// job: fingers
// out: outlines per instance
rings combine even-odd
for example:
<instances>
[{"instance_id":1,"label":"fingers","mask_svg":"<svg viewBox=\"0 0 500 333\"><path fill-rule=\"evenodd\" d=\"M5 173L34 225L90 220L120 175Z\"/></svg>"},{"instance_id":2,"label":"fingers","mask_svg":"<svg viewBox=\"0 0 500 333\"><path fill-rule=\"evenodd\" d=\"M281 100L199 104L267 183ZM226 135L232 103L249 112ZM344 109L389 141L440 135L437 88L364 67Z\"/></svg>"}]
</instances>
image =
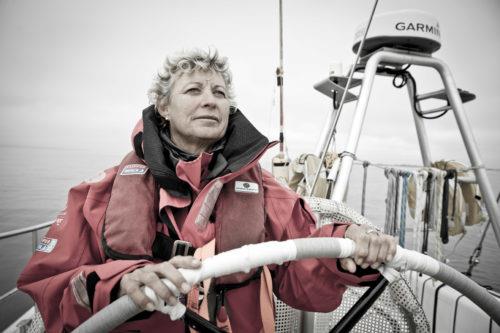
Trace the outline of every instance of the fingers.
<instances>
[{"instance_id":1,"label":"fingers","mask_svg":"<svg viewBox=\"0 0 500 333\"><path fill-rule=\"evenodd\" d=\"M387 237L390 237L391 239L388 251L387 257L386 258L388 262L392 261L396 253L397 249L397 243L395 238L387 235Z\"/></svg>"},{"instance_id":2,"label":"fingers","mask_svg":"<svg viewBox=\"0 0 500 333\"><path fill-rule=\"evenodd\" d=\"M181 292L185 294L189 292L191 287L176 268L182 268L195 269L200 267L202 262L190 256L183 257L180 256L172 258L169 262L165 262L158 264L153 264L144 266L124 275L120 282L120 295L128 294L133 301L142 309L151 311L155 309L152 302L146 295L142 289L142 287L146 286L153 290L156 295L170 305L174 305L178 302L177 298ZM166 284L160 279L166 279Z\"/></svg>"},{"instance_id":3,"label":"fingers","mask_svg":"<svg viewBox=\"0 0 500 333\"><path fill-rule=\"evenodd\" d=\"M191 256L174 256L169 262L173 265L178 268L195 269L200 268L201 266L201 261Z\"/></svg>"},{"instance_id":4,"label":"fingers","mask_svg":"<svg viewBox=\"0 0 500 333\"><path fill-rule=\"evenodd\" d=\"M157 273L163 278L165 278L172 283L174 287L172 291L178 296L179 292L185 293L189 292L190 288L184 278L181 274L176 268L176 267L169 262L164 262L159 264L157 268Z\"/></svg>"},{"instance_id":5,"label":"fingers","mask_svg":"<svg viewBox=\"0 0 500 333\"><path fill-rule=\"evenodd\" d=\"M153 302L146 295L142 287L149 287L157 296L170 305L174 305L178 302L175 293L164 284L161 280L161 278L158 274L158 265L147 265L132 272L122 277L121 286L125 291L125 293L129 295L135 303L143 309L148 309L146 301L154 308Z\"/></svg>"},{"instance_id":6,"label":"fingers","mask_svg":"<svg viewBox=\"0 0 500 333\"><path fill-rule=\"evenodd\" d=\"M375 259L371 267L375 269L379 267L382 263L388 261L387 258L388 251L390 246L389 243L382 240L380 242L380 247L378 251L378 254Z\"/></svg>"},{"instance_id":7,"label":"fingers","mask_svg":"<svg viewBox=\"0 0 500 333\"><path fill-rule=\"evenodd\" d=\"M364 225L360 226L356 225L351 225L346 229L345 237L353 240L356 244L356 251L353 258L356 264L364 269L370 266L375 269L381 266L381 264L392 260L396 251L397 247L395 239L388 235L380 233L376 230ZM344 269L350 270L343 266Z\"/></svg>"},{"instance_id":8,"label":"fingers","mask_svg":"<svg viewBox=\"0 0 500 333\"><path fill-rule=\"evenodd\" d=\"M379 266L382 261L376 261L378 260L378 256L382 247L386 247L386 245L382 243L381 239L382 238L377 235L374 234L369 236L369 248L368 253L363 264L360 266L365 269L369 266L373 268L375 268Z\"/></svg>"},{"instance_id":9,"label":"fingers","mask_svg":"<svg viewBox=\"0 0 500 333\"><path fill-rule=\"evenodd\" d=\"M356 265L353 259L349 258L342 258L344 259L340 259L340 264L343 269L351 273L355 273L356 271Z\"/></svg>"},{"instance_id":10,"label":"fingers","mask_svg":"<svg viewBox=\"0 0 500 333\"><path fill-rule=\"evenodd\" d=\"M154 306L150 299L149 299L141 289L141 283L134 279L131 272L123 276L120 282L120 291L119 293L121 296L126 295L130 296L130 297L137 306L144 310L152 311L154 310Z\"/></svg>"},{"instance_id":11,"label":"fingers","mask_svg":"<svg viewBox=\"0 0 500 333\"><path fill-rule=\"evenodd\" d=\"M355 240L356 244L356 249L354 257L354 259L357 265L361 266L365 263L366 259L369 254L370 244L370 235L366 234L363 233L357 237L357 240Z\"/></svg>"}]
</instances>

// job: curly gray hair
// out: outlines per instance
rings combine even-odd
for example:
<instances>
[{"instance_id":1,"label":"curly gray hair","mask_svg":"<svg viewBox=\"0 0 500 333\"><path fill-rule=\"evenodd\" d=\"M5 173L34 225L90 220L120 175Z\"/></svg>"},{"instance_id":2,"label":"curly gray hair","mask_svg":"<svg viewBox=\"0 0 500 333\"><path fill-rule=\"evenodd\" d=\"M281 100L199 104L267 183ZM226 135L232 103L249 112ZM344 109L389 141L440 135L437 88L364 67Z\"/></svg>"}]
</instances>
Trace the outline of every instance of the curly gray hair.
<instances>
[{"instance_id":1,"label":"curly gray hair","mask_svg":"<svg viewBox=\"0 0 500 333\"><path fill-rule=\"evenodd\" d=\"M228 65L227 58L219 56L217 50L211 50L205 51L197 49L188 51L184 51L171 57L166 58L162 66L154 78L151 87L148 91L148 95L150 103L155 105L156 109L158 110L169 102L171 88L179 75L186 73L191 73L196 70L208 71L213 70L221 75L226 85L226 94L231 106L235 106L234 100L234 96L232 88L232 75Z\"/></svg>"}]
</instances>

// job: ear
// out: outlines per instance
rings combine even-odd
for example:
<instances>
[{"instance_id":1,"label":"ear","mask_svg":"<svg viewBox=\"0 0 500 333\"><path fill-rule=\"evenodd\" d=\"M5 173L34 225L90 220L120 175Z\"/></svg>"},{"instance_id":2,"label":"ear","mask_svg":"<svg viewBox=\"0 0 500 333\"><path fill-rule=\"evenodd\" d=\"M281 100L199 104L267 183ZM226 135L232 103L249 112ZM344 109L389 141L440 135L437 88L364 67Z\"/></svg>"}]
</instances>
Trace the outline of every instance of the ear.
<instances>
[{"instance_id":1,"label":"ear","mask_svg":"<svg viewBox=\"0 0 500 333\"><path fill-rule=\"evenodd\" d=\"M168 109L166 105L163 105L158 108L158 112L161 116L167 120L169 119L169 113Z\"/></svg>"}]
</instances>

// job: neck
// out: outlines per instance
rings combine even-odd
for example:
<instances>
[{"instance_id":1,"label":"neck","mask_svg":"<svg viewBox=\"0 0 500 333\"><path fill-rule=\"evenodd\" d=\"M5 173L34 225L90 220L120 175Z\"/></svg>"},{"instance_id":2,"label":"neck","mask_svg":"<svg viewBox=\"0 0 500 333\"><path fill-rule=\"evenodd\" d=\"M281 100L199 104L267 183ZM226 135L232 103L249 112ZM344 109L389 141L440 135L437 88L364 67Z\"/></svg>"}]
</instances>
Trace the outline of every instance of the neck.
<instances>
[{"instance_id":1,"label":"neck","mask_svg":"<svg viewBox=\"0 0 500 333\"><path fill-rule=\"evenodd\" d=\"M214 143L214 142L204 140L200 140L199 142L194 141L196 142L190 141L192 142L187 142L176 136L172 134L171 135L171 139L174 144L179 148L186 152L187 153L194 155L198 155L202 153L202 152L206 152L210 151Z\"/></svg>"}]
</instances>

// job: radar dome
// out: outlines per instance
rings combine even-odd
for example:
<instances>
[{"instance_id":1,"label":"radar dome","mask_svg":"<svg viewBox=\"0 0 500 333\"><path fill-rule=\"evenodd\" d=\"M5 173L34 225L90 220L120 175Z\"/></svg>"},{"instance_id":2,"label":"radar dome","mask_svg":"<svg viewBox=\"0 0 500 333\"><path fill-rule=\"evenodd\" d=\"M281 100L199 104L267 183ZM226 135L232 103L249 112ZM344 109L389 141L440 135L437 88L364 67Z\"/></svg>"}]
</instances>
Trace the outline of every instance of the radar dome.
<instances>
[{"instance_id":1,"label":"radar dome","mask_svg":"<svg viewBox=\"0 0 500 333\"><path fill-rule=\"evenodd\" d=\"M382 47L388 47L426 53L432 53L438 50L441 45L439 24L436 18L430 14L419 10L401 10L382 14L374 16L366 39L362 50L361 55L366 55ZM358 49L365 32L367 23L365 22L356 29L353 47L353 51L356 53Z\"/></svg>"}]
</instances>

